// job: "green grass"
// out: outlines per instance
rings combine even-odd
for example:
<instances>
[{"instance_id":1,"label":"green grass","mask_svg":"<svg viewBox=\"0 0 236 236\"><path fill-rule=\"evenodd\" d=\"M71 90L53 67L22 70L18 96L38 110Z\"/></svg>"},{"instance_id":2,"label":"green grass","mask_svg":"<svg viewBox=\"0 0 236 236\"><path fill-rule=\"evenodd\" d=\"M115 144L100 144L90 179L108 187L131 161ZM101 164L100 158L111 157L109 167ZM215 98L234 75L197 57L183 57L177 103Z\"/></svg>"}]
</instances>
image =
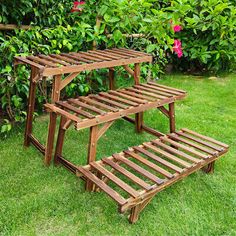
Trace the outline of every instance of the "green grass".
<instances>
[{"instance_id":1,"label":"green grass","mask_svg":"<svg viewBox=\"0 0 236 236\"><path fill-rule=\"evenodd\" d=\"M13 132L8 139L0 141L0 235L236 235L236 92L236 76L232 75L214 80L180 75L166 76L159 82L188 91L188 96L185 100L178 102L176 108L177 128L186 127L220 140L230 145L230 152L216 163L215 174L207 175L200 171L192 175L162 192L157 195L141 214L138 222L131 226L127 220L127 215L118 215L116 204L103 193L84 193L83 182L61 167L44 167L41 154L32 147L26 149L22 148L23 138L23 127ZM153 138L147 134L136 135L132 125L119 119L99 141L98 158L109 155ZM77 164L85 164L88 135L88 130L77 132L71 129L67 132L64 154L68 159L72 160ZM155 110L146 113L145 122L163 132L168 132L167 120ZM47 125L47 117L40 117L34 130L41 139L45 141Z\"/></svg>"}]
</instances>

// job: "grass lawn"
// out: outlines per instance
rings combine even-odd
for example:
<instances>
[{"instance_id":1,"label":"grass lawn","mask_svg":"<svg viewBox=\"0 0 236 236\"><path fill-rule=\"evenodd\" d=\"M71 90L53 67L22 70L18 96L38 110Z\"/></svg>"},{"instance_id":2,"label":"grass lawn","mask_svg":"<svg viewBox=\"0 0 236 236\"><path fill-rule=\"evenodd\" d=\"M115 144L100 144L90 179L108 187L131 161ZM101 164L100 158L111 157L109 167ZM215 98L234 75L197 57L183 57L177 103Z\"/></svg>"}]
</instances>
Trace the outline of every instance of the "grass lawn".
<instances>
[{"instance_id":1,"label":"grass lawn","mask_svg":"<svg viewBox=\"0 0 236 236\"><path fill-rule=\"evenodd\" d=\"M181 75L170 75L159 81L161 83L188 91L188 97L183 101L178 102L176 107L177 129L186 127L224 142L230 145L230 151L216 163L214 175L207 175L200 171L158 194L140 215L139 221L133 225L128 224L127 215L118 215L116 204L103 193L84 193L83 182L61 167L44 167L41 154L33 147L26 149L22 148L23 138L23 126L11 133L10 138L0 141L0 235L176 235L236 235L236 99L236 76L231 75L218 79L201 78ZM146 133L135 135L133 125L119 119L99 141L98 158L104 157L125 149L129 146L136 145L154 138ZM78 164L85 164L88 135L88 130L77 132L70 128L67 134L63 155ZM165 117L155 110L150 110L145 115L145 120L147 124L163 132L168 132L168 125ZM35 127L35 132L41 140L45 140L47 127L47 116L42 116Z\"/></svg>"}]
</instances>

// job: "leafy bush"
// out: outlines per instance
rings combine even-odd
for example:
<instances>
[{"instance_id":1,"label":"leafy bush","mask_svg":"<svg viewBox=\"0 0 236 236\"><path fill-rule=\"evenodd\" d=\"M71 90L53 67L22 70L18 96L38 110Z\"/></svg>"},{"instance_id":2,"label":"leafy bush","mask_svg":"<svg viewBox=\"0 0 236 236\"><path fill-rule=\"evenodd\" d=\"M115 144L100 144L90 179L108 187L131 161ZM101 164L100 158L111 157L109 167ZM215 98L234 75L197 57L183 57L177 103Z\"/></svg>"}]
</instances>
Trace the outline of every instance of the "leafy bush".
<instances>
[{"instance_id":1,"label":"leafy bush","mask_svg":"<svg viewBox=\"0 0 236 236\"><path fill-rule=\"evenodd\" d=\"M174 1L172 6L167 8L171 11L177 11L182 16L181 21L184 26L182 31L179 35L183 42L184 56L182 60L176 63L184 69L192 69L200 71L205 70L216 72L224 70L230 70L235 63L236 59L236 14L235 1L219 0L205 0L201 1L195 0L180 0L178 1Z\"/></svg>"},{"instance_id":2,"label":"leafy bush","mask_svg":"<svg viewBox=\"0 0 236 236\"><path fill-rule=\"evenodd\" d=\"M142 66L142 76L147 77L151 71L151 76L155 77L162 72L166 64L170 62L186 70L190 68L205 69L215 71L223 69L230 69L235 62L235 42L236 16L233 1L219 0L202 1L194 0L159 1L151 0L87 0L82 13L70 12L74 2L70 0L64 0L56 2L51 0L14 0L2 3L0 7L1 12L0 23L30 24L34 27L29 30L20 30L0 32L0 99L1 103L0 114L4 119L0 119L2 126L2 132L9 131L12 122L25 120L29 81L29 70L24 66L19 66L15 72L12 64L14 55L45 54L84 50L92 49L92 42L96 41L99 48L120 47L127 47L141 50L154 54L154 64ZM104 71L100 73L95 72L81 74L65 89L64 96L74 96L88 93L91 89L104 90ZM42 111L42 104L49 98L50 82L39 84L36 104L38 111ZM181 39L184 55L180 60L172 53L173 39ZM127 38L122 34L137 33L145 35L140 38ZM175 34L172 27L177 24L182 26L182 31ZM100 19L100 27L96 22L96 18ZM121 67L118 73L124 74ZM106 36L111 33L111 37Z\"/></svg>"}]
</instances>

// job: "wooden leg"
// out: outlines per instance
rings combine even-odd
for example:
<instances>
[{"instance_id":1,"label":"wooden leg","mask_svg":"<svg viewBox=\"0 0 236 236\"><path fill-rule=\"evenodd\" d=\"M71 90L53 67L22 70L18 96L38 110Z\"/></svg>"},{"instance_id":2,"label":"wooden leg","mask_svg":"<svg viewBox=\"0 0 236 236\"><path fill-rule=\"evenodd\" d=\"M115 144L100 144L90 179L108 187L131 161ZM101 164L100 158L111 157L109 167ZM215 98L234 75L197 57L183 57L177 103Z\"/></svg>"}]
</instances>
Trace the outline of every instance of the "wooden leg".
<instances>
[{"instance_id":1,"label":"wooden leg","mask_svg":"<svg viewBox=\"0 0 236 236\"><path fill-rule=\"evenodd\" d=\"M213 174L214 172L215 161L214 161L210 163L205 167L201 169L203 170L203 171L208 174Z\"/></svg>"},{"instance_id":2,"label":"wooden leg","mask_svg":"<svg viewBox=\"0 0 236 236\"><path fill-rule=\"evenodd\" d=\"M138 133L142 132L143 120L143 112L142 112L135 114L135 128L137 133ZM140 64L138 63L136 63L134 67L134 79L135 85L141 84L140 83Z\"/></svg>"},{"instance_id":3,"label":"wooden leg","mask_svg":"<svg viewBox=\"0 0 236 236\"><path fill-rule=\"evenodd\" d=\"M131 213L129 217L129 222L132 224L136 222L137 221L139 217L140 209L141 205L140 204L132 208L131 209Z\"/></svg>"},{"instance_id":4,"label":"wooden leg","mask_svg":"<svg viewBox=\"0 0 236 236\"><path fill-rule=\"evenodd\" d=\"M115 73L114 68L109 68L109 88L110 90L114 90L115 88L115 82L114 77L115 79Z\"/></svg>"},{"instance_id":5,"label":"wooden leg","mask_svg":"<svg viewBox=\"0 0 236 236\"><path fill-rule=\"evenodd\" d=\"M64 139L66 130L63 128L67 120L62 115L61 117L60 124L58 134L57 140L56 147L54 155L54 164L57 165L58 165L58 160L57 156L62 154L62 150L64 142Z\"/></svg>"},{"instance_id":6,"label":"wooden leg","mask_svg":"<svg viewBox=\"0 0 236 236\"><path fill-rule=\"evenodd\" d=\"M169 115L170 127L170 131L171 133L176 131L175 124L175 112L174 103L170 103L169 106Z\"/></svg>"},{"instance_id":7,"label":"wooden leg","mask_svg":"<svg viewBox=\"0 0 236 236\"><path fill-rule=\"evenodd\" d=\"M32 133L33 120L33 116L35 104L36 87L36 83L31 80L35 77L35 76L37 72L34 67L32 67L31 72L30 84L29 93L27 115L25 131L24 144L25 147L28 147L30 144L30 139L29 137Z\"/></svg>"},{"instance_id":8,"label":"wooden leg","mask_svg":"<svg viewBox=\"0 0 236 236\"><path fill-rule=\"evenodd\" d=\"M52 112L50 112L50 118L48 130L48 135L47 142L46 146L45 157L44 161L47 166L49 166L51 161L52 155L53 150L54 140L56 125L56 120L57 116L56 113Z\"/></svg>"},{"instance_id":9,"label":"wooden leg","mask_svg":"<svg viewBox=\"0 0 236 236\"><path fill-rule=\"evenodd\" d=\"M142 132L143 120L143 112L141 112L136 114L135 115L135 125L136 131L137 133L141 133Z\"/></svg>"},{"instance_id":10,"label":"wooden leg","mask_svg":"<svg viewBox=\"0 0 236 236\"><path fill-rule=\"evenodd\" d=\"M95 161L96 159L96 153L98 132L98 126L94 126L90 128L90 135L89 142L88 153L87 164L91 164L90 163ZM88 180L86 181L86 185L85 187L86 191L93 191L94 187L92 182Z\"/></svg>"}]
</instances>

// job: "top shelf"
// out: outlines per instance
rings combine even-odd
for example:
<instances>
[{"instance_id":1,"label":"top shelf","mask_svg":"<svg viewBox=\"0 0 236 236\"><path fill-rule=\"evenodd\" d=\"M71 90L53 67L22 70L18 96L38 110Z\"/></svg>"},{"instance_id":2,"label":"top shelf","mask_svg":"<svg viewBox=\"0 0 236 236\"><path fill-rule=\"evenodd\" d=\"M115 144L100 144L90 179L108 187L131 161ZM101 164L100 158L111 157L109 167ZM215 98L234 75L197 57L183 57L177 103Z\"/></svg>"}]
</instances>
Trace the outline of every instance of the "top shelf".
<instances>
[{"instance_id":1,"label":"top shelf","mask_svg":"<svg viewBox=\"0 0 236 236\"><path fill-rule=\"evenodd\" d=\"M38 69L40 74L40 77L57 75L69 73L76 73L87 70L91 70L105 68L109 68L117 66L127 65L135 63L152 62L152 55L142 52L124 48L112 48L114 49L99 50L95 50L84 52L76 52L56 54L42 55L21 57L17 56L15 58L15 65L20 64L27 64Z\"/></svg>"}]
</instances>

